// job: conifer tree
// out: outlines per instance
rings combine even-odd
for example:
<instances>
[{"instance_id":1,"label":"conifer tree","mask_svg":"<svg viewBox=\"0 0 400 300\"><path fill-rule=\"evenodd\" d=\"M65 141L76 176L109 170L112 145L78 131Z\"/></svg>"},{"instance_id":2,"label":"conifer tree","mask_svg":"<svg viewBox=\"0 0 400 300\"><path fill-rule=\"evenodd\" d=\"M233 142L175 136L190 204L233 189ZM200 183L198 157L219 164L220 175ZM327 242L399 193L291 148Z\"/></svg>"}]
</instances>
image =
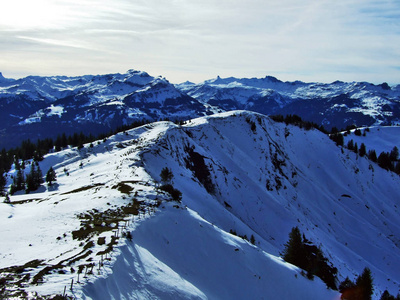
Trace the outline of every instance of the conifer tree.
<instances>
[{"instance_id":1,"label":"conifer tree","mask_svg":"<svg viewBox=\"0 0 400 300\"><path fill-rule=\"evenodd\" d=\"M35 190L35 168L34 163L32 163L30 172L26 175L26 193L28 193Z\"/></svg>"},{"instance_id":2,"label":"conifer tree","mask_svg":"<svg viewBox=\"0 0 400 300\"><path fill-rule=\"evenodd\" d=\"M174 176L172 172L168 167L164 167L161 171L160 175L161 179L161 182L164 184L170 184Z\"/></svg>"},{"instance_id":3,"label":"conifer tree","mask_svg":"<svg viewBox=\"0 0 400 300\"><path fill-rule=\"evenodd\" d=\"M371 161L376 162L377 162L377 155L375 150L369 150L368 153L368 157Z\"/></svg>"},{"instance_id":4,"label":"conifer tree","mask_svg":"<svg viewBox=\"0 0 400 300\"><path fill-rule=\"evenodd\" d=\"M400 161L399 161L395 164L394 171L394 172L398 174L399 176L400 174Z\"/></svg>"},{"instance_id":5,"label":"conifer tree","mask_svg":"<svg viewBox=\"0 0 400 300\"><path fill-rule=\"evenodd\" d=\"M304 235L302 236L298 227L294 227L289 235L289 241L285 244L285 248L283 252L283 259L299 267L307 272L307 276L311 278L315 275L325 282L328 288L336 290L337 289L336 280L337 269L330 264L328 260L323 254L322 250L318 247L312 244Z\"/></svg>"},{"instance_id":6,"label":"conifer tree","mask_svg":"<svg viewBox=\"0 0 400 300\"><path fill-rule=\"evenodd\" d=\"M17 191L25 189L25 177L18 159L14 157L14 161L15 169L17 172L13 179L13 183L11 185L10 190L10 194L13 195Z\"/></svg>"},{"instance_id":7,"label":"conifer tree","mask_svg":"<svg viewBox=\"0 0 400 300\"><path fill-rule=\"evenodd\" d=\"M36 160L35 163L35 182L38 188L40 185L40 184L44 183L43 176L43 174L41 170L38 162Z\"/></svg>"},{"instance_id":8,"label":"conifer tree","mask_svg":"<svg viewBox=\"0 0 400 300\"><path fill-rule=\"evenodd\" d=\"M366 267L365 269L364 267L363 273L358 277L356 281L356 285L360 288L361 297L358 299L365 300L371 300L372 294L374 289L373 286L373 281L370 269Z\"/></svg>"},{"instance_id":9,"label":"conifer tree","mask_svg":"<svg viewBox=\"0 0 400 300\"><path fill-rule=\"evenodd\" d=\"M337 146L343 146L344 144L344 138L342 134L340 133L333 133L330 135L330 139L334 141L335 142ZM332 132L334 131L332 128Z\"/></svg>"},{"instance_id":10,"label":"conifer tree","mask_svg":"<svg viewBox=\"0 0 400 300\"><path fill-rule=\"evenodd\" d=\"M349 140L347 144L347 148L350 150L354 150L354 142L352 138L351 140Z\"/></svg>"},{"instance_id":11,"label":"conifer tree","mask_svg":"<svg viewBox=\"0 0 400 300\"><path fill-rule=\"evenodd\" d=\"M394 147L391 151L389 156L391 161L397 161L399 157L399 151L397 147L395 145Z\"/></svg>"},{"instance_id":12,"label":"conifer tree","mask_svg":"<svg viewBox=\"0 0 400 300\"><path fill-rule=\"evenodd\" d=\"M300 232L299 228L297 226L293 228L289 234L289 241L285 244L285 248L283 252L283 259L288 262L300 267L301 268L305 269L305 264L303 260L305 256L301 233Z\"/></svg>"},{"instance_id":13,"label":"conifer tree","mask_svg":"<svg viewBox=\"0 0 400 300\"><path fill-rule=\"evenodd\" d=\"M366 155L366 147L364 143L361 143L359 150L359 155L362 157Z\"/></svg>"},{"instance_id":14,"label":"conifer tree","mask_svg":"<svg viewBox=\"0 0 400 300\"><path fill-rule=\"evenodd\" d=\"M350 290L355 288L355 283L348 278L350 277L346 277L345 280L342 281L339 286L339 291L340 293L344 293L346 290Z\"/></svg>"},{"instance_id":15,"label":"conifer tree","mask_svg":"<svg viewBox=\"0 0 400 300\"><path fill-rule=\"evenodd\" d=\"M52 185L55 180L56 182L56 174L53 168L51 166L50 168L46 174L46 181L50 187Z\"/></svg>"},{"instance_id":16,"label":"conifer tree","mask_svg":"<svg viewBox=\"0 0 400 300\"><path fill-rule=\"evenodd\" d=\"M396 298L390 294L386 289L382 294L380 300L396 300Z\"/></svg>"},{"instance_id":17,"label":"conifer tree","mask_svg":"<svg viewBox=\"0 0 400 300\"><path fill-rule=\"evenodd\" d=\"M26 192L29 193L30 191L34 191L38 189L39 187L43 182L43 175L38 163L34 161L32 161L30 173L26 176Z\"/></svg>"},{"instance_id":18,"label":"conifer tree","mask_svg":"<svg viewBox=\"0 0 400 300\"><path fill-rule=\"evenodd\" d=\"M381 152L377 160L379 166L387 170L393 170L393 166L391 161L390 158L390 154L386 152Z\"/></svg>"},{"instance_id":19,"label":"conifer tree","mask_svg":"<svg viewBox=\"0 0 400 300\"><path fill-rule=\"evenodd\" d=\"M3 169L0 169L0 195L3 195L4 193L4 189L6 185L6 178L4 174L5 173Z\"/></svg>"}]
</instances>

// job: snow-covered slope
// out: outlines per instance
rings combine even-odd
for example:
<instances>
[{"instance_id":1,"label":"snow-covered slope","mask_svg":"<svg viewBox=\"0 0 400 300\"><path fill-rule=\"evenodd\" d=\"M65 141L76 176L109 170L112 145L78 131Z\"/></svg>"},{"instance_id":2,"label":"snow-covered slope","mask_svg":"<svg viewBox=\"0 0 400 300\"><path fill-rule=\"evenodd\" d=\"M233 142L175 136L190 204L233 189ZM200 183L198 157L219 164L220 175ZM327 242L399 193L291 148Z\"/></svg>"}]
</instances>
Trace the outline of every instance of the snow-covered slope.
<instances>
[{"instance_id":1,"label":"snow-covered slope","mask_svg":"<svg viewBox=\"0 0 400 300\"><path fill-rule=\"evenodd\" d=\"M199 100L228 110L237 109L245 109L267 114L296 114L307 120L323 125L329 129L333 127L344 128L348 125L356 124L360 126L365 125L398 123L400 117L399 110L400 89L398 85L391 87L385 83L377 85L365 82L346 82L337 81L327 84L323 83L283 82L271 76L263 78L217 78L197 84L188 82L177 85L180 90Z\"/></svg>"},{"instance_id":2,"label":"snow-covered slope","mask_svg":"<svg viewBox=\"0 0 400 300\"><path fill-rule=\"evenodd\" d=\"M281 259L267 253L245 241L226 232L205 220L191 209L185 209L169 207L150 220L145 222L134 231L134 237L132 242L127 244L120 249L121 253L116 259L109 276L98 280L84 287L83 299L219 299L338 299L338 293L330 290L319 280L311 281L300 275L298 269L285 263Z\"/></svg>"},{"instance_id":3,"label":"snow-covered slope","mask_svg":"<svg viewBox=\"0 0 400 300\"><path fill-rule=\"evenodd\" d=\"M45 172L52 165L58 174L58 186L31 194L11 196L12 205L0 203L0 234L7 243L0 243L1 275L16 272L11 266L18 266L23 269L15 279L31 285L19 288L44 294L61 293L68 285L67 293L86 299L338 299L338 293L327 289L319 279L309 280L302 276L299 270L278 258L292 227L297 226L315 244L320 247L339 272L339 280L347 276L352 279L366 267L371 269L375 285L375 300L385 288L395 295L400 287L398 261L400 250L399 200L400 184L399 177L352 153L337 147L327 136L316 130L307 131L273 121L263 115L242 111L238 111L190 120L181 127L169 122L158 122L120 134L81 150L70 149L48 155L40 165ZM182 204L178 205L165 201L169 196L156 190L163 167L169 167L174 174L173 185L183 193ZM94 263L93 273L76 285L78 267ZM132 232L133 239L119 239L117 249L109 252L106 261L105 252L121 231ZM229 231L255 238L255 246L233 235ZM32 285L33 278L43 280L43 284ZM73 292L69 291L72 278L75 283ZM46 272L39 279L38 272L47 268ZM106 237L105 244L99 243L99 237Z\"/></svg>"},{"instance_id":4,"label":"snow-covered slope","mask_svg":"<svg viewBox=\"0 0 400 300\"><path fill-rule=\"evenodd\" d=\"M360 136L354 134L355 130L351 130L349 134L344 135L344 141L345 145L351 140L359 146L363 143L365 144L367 150L375 150L378 156L382 152L390 152L395 147L400 148L400 127L396 126L372 126L374 127L360 128L362 135Z\"/></svg>"},{"instance_id":5,"label":"snow-covered slope","mask_svg":"<svg viewBox=\"0 0 400 300\"><path fill-rule=\"evenodd\" d=\"M288 233L293 226L297 226L328 254L334 265L338 267L342 276L354 277L354 273L360 273L365 265L370 267L380 288L389 288L395 293L399 288L399 276L396 265L399 248L399 225L398 195L400 191L400 182L398 176L381 169L375 164L338 148L324 135L317 131L306 132L298 128L275 123L261 116L231 113L228 118L220 116L196 120L186 125L190 130L191 141L184 147L186 142L174 143L170 142L160 149L160 153L149 159L154 165L167 164L173 158L172 169L177 160L182 166L174 171L182 182L182 190L188 204L208 220L227 231L231 229L248 236L255 232L263 248L276 255L282 250ZM192 188L186 166L185 155L176 158L176 154L194 146L194 151L204 156L217 194L213 198L203 193L191 193ZM219 201L221 209L209 208L216 197ZM222 211L229 211L229 216L221 221ZM180 139L174 135L172 141ZM251 124L256 124L254 131Z\"/></svg>"}]
</instances>

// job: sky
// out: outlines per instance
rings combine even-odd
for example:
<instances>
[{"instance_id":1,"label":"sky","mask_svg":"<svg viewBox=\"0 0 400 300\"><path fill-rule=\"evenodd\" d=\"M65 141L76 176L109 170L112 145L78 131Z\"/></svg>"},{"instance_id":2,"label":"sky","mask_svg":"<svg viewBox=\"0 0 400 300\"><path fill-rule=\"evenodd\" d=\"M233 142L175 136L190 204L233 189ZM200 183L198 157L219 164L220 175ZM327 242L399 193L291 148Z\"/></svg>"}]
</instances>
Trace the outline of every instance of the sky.
<instances>
[{"instance_id":1,"label":"sky","mask_svg":"<svg viewBox=\"0 0 400 300\"><path fill-rule=\"evenodd\" d=\"M31 75L48 76L123 73L130 69L145 71L154 76L163 76L173 83L178 83L188 80L196 83L219 76L224 77L264 77L269 75L285 81L330 82L337 80L396 84L400 83L400 0L227 0L52 0L14 0L2 3L0 11L0 71L6 78L19 78Z\"/></svg>"}]
</instances>

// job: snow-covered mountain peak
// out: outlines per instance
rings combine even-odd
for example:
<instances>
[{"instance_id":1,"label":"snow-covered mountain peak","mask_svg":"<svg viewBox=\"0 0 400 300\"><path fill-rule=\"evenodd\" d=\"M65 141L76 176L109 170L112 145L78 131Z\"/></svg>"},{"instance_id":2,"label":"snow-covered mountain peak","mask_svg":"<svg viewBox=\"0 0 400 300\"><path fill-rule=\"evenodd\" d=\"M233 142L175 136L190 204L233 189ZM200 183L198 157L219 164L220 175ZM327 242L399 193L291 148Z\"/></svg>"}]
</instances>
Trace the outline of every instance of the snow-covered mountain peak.
<instances>
[{"instance_id":1,"label":"snow-covered mountain peak","mask_svg":"<svg viewBox=\"0 0 400 300\"><path fill-rule=\"evenodd\" d=\"M123 81L126 82L128 82L134 84L141 85L143 86L148 84L155 79L147 73L143 71L139 71L130 69L131 70L128 70Z\"/></svg>"},{"instance_id":2,"label":"snow-covered mountain peak","mask_svg":"<svg viewBox=\"0 0 400 300\"><path fill-rule=\"evenodd\" d=\"M50 137L54 139L61 133L72 134L76 131L87 131L95 135L105 133L118 127L138 121L147 120L155 121L163 118L178 119L196 117L205 114L207 108L196 100L178 90L163 77L154 77L145 72L130 70L124 74L88 75L75 77L57 76L48 77L32 76L8 82L3 82L0 91L0 114L5 134L0 137L0 148L18 146L25 139L35 140L39 138ZM52 114L42 113L51 110L51 107L57 107L64 113L58 114L59 118L54 118Z\"/></svg>"}]
</instances>

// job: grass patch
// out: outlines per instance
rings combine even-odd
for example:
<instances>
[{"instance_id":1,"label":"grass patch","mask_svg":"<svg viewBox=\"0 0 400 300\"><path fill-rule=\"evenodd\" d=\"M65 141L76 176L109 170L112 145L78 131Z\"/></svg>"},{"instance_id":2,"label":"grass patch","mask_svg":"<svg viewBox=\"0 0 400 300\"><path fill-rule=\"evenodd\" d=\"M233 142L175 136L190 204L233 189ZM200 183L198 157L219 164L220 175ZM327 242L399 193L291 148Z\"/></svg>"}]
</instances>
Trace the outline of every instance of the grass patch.
<instances>
[{"instance_id":1,"label":"grass patch","mask_svg":"<svg viewBox=\"0 0 400 300\"><path fill-rule=\"evenodd\" d=\"M131 215L137 215L139 212L140 204L134 197L131 202L125 206L115 209L109 209L105 211L101 212L94 210L78 215L78 218L81 219L81 228L78 230L72 232L73 239L80 240L85 240L99 234L103 232L110 231L117 228L119 222L124 220L126 216Z\"/></svg>"},{"instance_id":2,"label":"grass patch","mask_svg":"<svg viewBox=\"0 0 400 300\"><path fill-rule=\"evenodd\" d=\"M101 251L100 251L95 255L101 256L99 255L104 255L111 252L112 251L114 246L118 244L118 239L120 238L113 236L112 235L111 240L109 244L107 244L107 248L105 250Z\"/></svg>"},{"instance_id":3,"label":"grass patch","mask_svg":"<svg viewBox=\"0 0 400 300\"><path fill-rule=\"evenodd\" d=\"M89 186L84 186L80 188L67 192L60 194L63 195L64 195L76 193L84 191L91 189L95 187L102 186L105 184L103 183L95 183L97 184L87 185Z\"/></svg>"},{"instance_id":4,"label":"grass patch","mask_svg":"<svg viewBox=\"0 0 400 300\"><path fill-rule=\"evenodd\" d=\"M0 275L4 273L12 273L19 274L23 273L26 269L31 269L36 268L41 265L42 265L43 261L44 260L32 260L23 265L19 266L13 266L1 269L0 270Z\"/></svg>"},{"instance_id":5,"label":"grass patch","mask_svg":"<svg viewBox=\"0 0 400 300\"><path fill-rule=\"evenodd\" d=\"M134 189L134 188L127 184L123 182L122 182L118 183L119 184L113 186L112 189L116 189L122 193L127 194L129 195Z\"/></svg>"},{"instance_id":6,"label":"grass patch","mask_svg":"<svg viewBox=\"0 0 400 300\"><path fill-rule=\"evenodd\" d=\"M0 299L9 299L13 298L18 299L22 299L27 297L27 295L23 288L29 283L31 275L28 273L30 269L34 269L42 265L43 265L43 260L32 260L23 265L13 266L5 268L0 269L0 293Z\"/></svg>"},{"instance_id":7,"label":"grass patch","mask_svg":"<svg viewBox=\"0 0 400 300\"><path fill-rule=\"evenodd\" d=\"M44 200L40 198L36 198L34 199L20 200L16 201L12 201L9 203L14 205L19 204L31 203L29 202Z\"/></svg>"}]
</instances>

